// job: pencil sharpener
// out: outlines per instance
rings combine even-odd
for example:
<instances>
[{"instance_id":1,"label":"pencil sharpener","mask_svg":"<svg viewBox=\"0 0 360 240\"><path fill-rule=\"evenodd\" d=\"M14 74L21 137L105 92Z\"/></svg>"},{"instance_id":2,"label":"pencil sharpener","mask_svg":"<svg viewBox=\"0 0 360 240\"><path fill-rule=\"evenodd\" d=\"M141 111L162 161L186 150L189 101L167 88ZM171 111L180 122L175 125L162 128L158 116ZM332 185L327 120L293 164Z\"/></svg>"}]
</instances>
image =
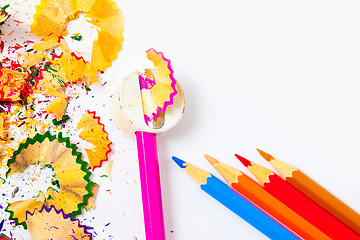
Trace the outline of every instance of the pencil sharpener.
<instances>
[{"instance_id":1,"label":"pencil sharpener","mask_svg":"<svg viewBox=\"0 0 360 240\"><path fill-rule=\"evenodd\" d=\"M140 88L139 76L142 74L138 71L135 71L126 77L120 86L115 92L112 103L112 110L114 121L122 132L131 137L135 137L134 133L138 131L153 133L157 134L168 130L175 126L180 120L183 115L185 107L185 101L184 94L178 82L177 81L175 86L177 93L174 97L173 104L168 106L165 112L160 112L158 118L156 118L150 123L146 124L144 117L142 100Z\"/></svg>"}]
</instances>

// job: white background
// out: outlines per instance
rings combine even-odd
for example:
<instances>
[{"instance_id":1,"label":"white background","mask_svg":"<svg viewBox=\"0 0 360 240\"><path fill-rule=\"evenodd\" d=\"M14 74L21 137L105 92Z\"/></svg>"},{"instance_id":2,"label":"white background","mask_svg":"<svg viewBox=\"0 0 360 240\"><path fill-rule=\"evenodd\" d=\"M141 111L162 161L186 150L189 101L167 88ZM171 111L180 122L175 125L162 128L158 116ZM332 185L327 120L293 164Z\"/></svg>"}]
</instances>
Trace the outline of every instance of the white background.
<instances>
[{"instance_id":1,"label":"white background","mask_svg":"<svg viewBox=\"0 0 360 240\"><path fill-rule=\"evenodd\" d=\"M175 77L182 85L186 98L186 111L182 122L159 141L159 150L165 214L166 232L168 239L266 239L262 235L200 190L169 158L174 155L209 171L216 173L202 156L205 152L248 173L232 154L237 153L264 166L269 166L255 150L259 148L282 160L295 165L354 209L360 212L360 158L358 149L360 145L360 70L360 26L359 3L355 1L165 1L132 2L120 2L126 18L124 51L120 55L129 56L130 49L153 47L162 51L172 62Z\"/></svg>"},{"instance_id":2,"label":"white background","mask_svg":"<svg viewBox=\"0 0 360 240\"><path fill-rule=\"evenodd\" d=\"M141 67L140 60L146 50L152 47L163 52L166 58L171 59L175 77L184 89L186 100L186 110L182 121L173 129L158 139L166 233L168 240L267 239L262 234L203 192L170 158L174 155L211 172L220 177L202 155L206 153L247 173L235 157L236 153L265 166L270 167L255 150L259 148L282 160L295 165L358 212L360 212L360 159L358 150L360 145L360 97L359 90L360 70L360 18L358 1L140 1L116 1L126 17L123 48L113 66L105 74L104 78L112 78L112 84L108 92L115 88L128 73ZM135 142L115 129L113 123L108 125L110 137L114 142L112 181L101 179L99 195L96 202L97 208L84 216L95 216L91 224L101 226L111 222L99 239L144 239L140 188Z\"/></svg>"}]
</instances>

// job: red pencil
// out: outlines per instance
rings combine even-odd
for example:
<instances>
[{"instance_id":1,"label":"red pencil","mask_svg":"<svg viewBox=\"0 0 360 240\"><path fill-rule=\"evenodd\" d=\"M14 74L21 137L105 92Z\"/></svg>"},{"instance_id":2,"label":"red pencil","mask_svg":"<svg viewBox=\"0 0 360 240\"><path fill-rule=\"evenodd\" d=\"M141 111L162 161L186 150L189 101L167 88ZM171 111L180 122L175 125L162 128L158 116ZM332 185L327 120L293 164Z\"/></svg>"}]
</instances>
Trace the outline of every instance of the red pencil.
<instances>
[{"instance_id":1,"label":"red pencil","mask_svg":"<svg viewBox=\"0 0 360 240\"><path fill-rule=\"evenodd\" d=\"M277 171L280 177L295 188L311 199L320 206L359 235L360 235L360 214L359 214L317 183L304 173L296 167L275 158L269 154L261 150L257 149L261 156L269 162Z\"/></svg>"},{"instance_id":2,"label":"red pencil","mask_svg":"<svg viewBox=\"0 0 360 240\"><path fill-rule=\"evenodd\" d=\"M235 155L252 174L257 178L264 188L267 191L290 208L322 231L331 238L335 240L337 239L342 240L352 239L350 240L360 239L360 236L351 230L311 200L282 179L272 171L248 160L238 155Z\"/></svg>"}]
</instances>

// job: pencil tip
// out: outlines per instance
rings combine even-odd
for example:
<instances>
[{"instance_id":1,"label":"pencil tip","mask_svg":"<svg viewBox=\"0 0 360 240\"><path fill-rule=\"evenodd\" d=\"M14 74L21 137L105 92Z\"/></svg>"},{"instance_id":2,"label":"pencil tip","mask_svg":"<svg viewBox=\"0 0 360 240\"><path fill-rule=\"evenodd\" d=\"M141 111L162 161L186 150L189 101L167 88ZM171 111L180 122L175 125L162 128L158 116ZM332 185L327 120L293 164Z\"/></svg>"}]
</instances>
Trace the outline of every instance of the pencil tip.
<instances>
[{"instance_id":1,"label":"pencil tip","mask_svg":"<svg viewBox=\"0 0 360 240\"><path fill-rule=\"evenodd\" d=\"M253 165L251 163L251 162L243 157L242 157L237 154L234 155L241 161L241 163L246 167Z\"/></svg>"},{"instance_id":2,"label":"pencil tip","mask_svg":"<svg viewBox=\"0 0 360 240\"><path fill-rule=\"evenodd\" d=\"M184 166L185 163L186 162L174 156L172 158L177 165L182 168L186 168L185 164Z\"/></svg>"},{"instance_id":3,"label":"pencil tip","mask_svg":"<svg viewBox=\"0 0 360 240\"><path fill-rule=\"evenodd\" d=\"M259 153L265 160L270 161L273 159L274 159L274 157L267 153L261 150L257 149L257 150Z\"/></svg>"},{"instance_id":4,"label":"pencil tip","mask_svg":"<svg viewBox=\"0 0 360 240\"><path fill-rule=\"evenodd\" d=\"M212 157L207 154L204 155L204 156L208 161L210 164L214 166L215 165L219 163L219 161Z\"/></svg>"}]
</instances>

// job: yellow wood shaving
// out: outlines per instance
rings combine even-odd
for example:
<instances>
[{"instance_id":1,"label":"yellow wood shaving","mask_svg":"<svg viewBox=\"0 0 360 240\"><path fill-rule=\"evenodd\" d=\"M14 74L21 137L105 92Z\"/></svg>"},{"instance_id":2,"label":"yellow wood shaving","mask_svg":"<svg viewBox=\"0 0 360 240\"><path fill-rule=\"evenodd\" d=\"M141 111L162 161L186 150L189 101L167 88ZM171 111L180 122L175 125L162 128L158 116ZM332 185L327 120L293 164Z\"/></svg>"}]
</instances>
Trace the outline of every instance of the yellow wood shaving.
<instances>
[{"instance_id":1,"label":"yellow wood shaving","mask_svg":"<svg viewBox=\"0 0 360 240\"><path fill-rule=\"evenodd\" d=\"M85 178L87 172L83 171L81 163L77 162L77 157L72 154L73 149L67 147L65 143L61 143L57 140L51 141L47 138L40 142L36 142L23 149L16 157L16 161L10 164L10 170L9 175L16 173L21 173L31 164L40 164L42 168L48 165L52 166L55 176L59 183L60 189L59 191L49 187L46 193L42 194L42 199L36 198L10 203L8 209L14 213L12 219L16 219L19 224L25 221L26 211L33 212L35 208L40 209L44 203L48 207L53 205L57 208L63 210L65 214L68 214L78 210L78 204L83 203L85 194L86 195L90 192L86 189L89 182Z\"/></svg>"},{"instance_id":2,"label":"yellow wood shaving","mask_svg":"<svg viewBox=\"0 0 360 240\"><path fill-rule=\"evenodd\" d=\"M48 38L50 39L44 40L42 41L34 44L32 48L39 51L44 51L55 47L58 46L58 42L57 39L53 38Z\"/></svg>"},{"instance_id":3,"label":"yellow wood shaving","mask_svg":"<svg viewBox=\"0 0 360 240\"><path fill-rule=\"evenodd\" d=\"M25 53L21 55L25 58L25 59L23 63L22 62L22 66L28 69L29 68L41 62L47 56L43 53L39 53L40 52L36 53Z\"/></svg>"},{"instance_id":4,"label":"yellow wood shaving","mask_svg":"<svg viewBox=\"0 0 360 240\"><path fill-rule=\"evenodd\" d=\"M113 164L113 160L109 161L106 165L105 173L108 177L110 181L111 179L111 172Z\"/></svg>"},{"instance_id":5,"label":"yellow wood shaving","mask_svg":"<svg viewBox=\"0 0 360 240\"><path fill-rule=\"evenodd\" d=\"M86 63L82 58L78 58L74 57L68 48L63 38L60 42L60 46L62 50L62 54L60 58L54 61L55 63L59 65L61 70L64 71L66 78L64 78L67 82L72 83L79 82L77 81L82 81L86 71L88 67L88 63Z\"/></svg>"},{"instance_id":6,"label":"yellow wood shaving","mask_svg":"<svg viewBox=\"0 0 360 240\"><path fill-rule=\"evenodd\" d=\"M88 204L85 208L88 210L96 208L95 207L95 200L99 189L99 185L95 184L94 184L91 189L91 191L93 194L92 196L88 198Z\"/></svg>"},{"instance_id":7,"label":"yellow wood shaving","mask_svg":"<svg viewBox=\"0 0 360 240\"><path fill-rule=\"evenodd\" d=\"M46 107L45 111L55 114L57 120L60 121L62 118L64 114L65 109L67 108L68 102L68 98L65 98L59 97L55 99Z\"/></svg>"},{"instance_id":8,"label":"yellow wood shaving","mask_svg":"<svg viewBox=\"0 0 360 240\"><path fill-rule=\"evenodd\" d=\"M0 100L12 101L13 102L20 101L21 91L23 88L26 81L25 82L26 73L23 73L0 67Z\"/></svg>"},{"instance_id":9,"label":"yellow wood shaving","mask_svg":"<svg viewBox=\"0 0 360 240\"><path fill-rule=\"evenodd\" d=\"M32 239L41 240L51 239L68 240L77 239L88 240L92 239L90 233L85 233L85 229L79 226L79 220L72 220L61 211L58 210L53 207L45 209L44 208L40 210L36 209L33 213L27 213L27 223L29 230Z\"/></svg>"},{"instance_id":10,"label":"yellow wood shaving","mask_svg":"<svg viewBox=\"0 0 360 240\"><path fill-rule=\"evenodd\" d=\"M65 74L69 82L75 82L79 80L78 76L73 74L81 73L81 77L86 75L85 79L89 79L90 84L99 81L95 74L101 71L105 71L107 67L110 67L117 56L122 47L124 26L124 18L121 10L117 7L115 2L111 0L41 0L41 4L36 7L36 12L34 16L34 21L30 27L32 32L37 36L43 38L43 41L34 45L34 49L41 51L51 48L57 45L57 40L61 37L66 35L66 28L68 22L77 18L80 13L86 13L85 17L91 19L89 22L98 27L98 38L93 42L92 55L90 65L83 68L80 63L78 72L74 71L72 65L66 66L65 60L61 63L64 68L65 65ZM64 53L64 60L72 59Z\"/></svg>"},{"instance_id":11,"label":"yellow wood shaving","mask_svg":"<svg viewBox=\"0 0 360 240\"><path fill-rule=\"evenodd\" d=\"M111 150L110 146L111 142L108 138L108 133L104 130L104 125L100 123L99 117L96 117L94 112L87 111L79 122L77 128L78 129L82 128L80 135L81 138L91 143L94 147L91 149L85 149L92 169L96 167L100 167L103 161L108 160L108 154Z\"/></svg>"},{"instance_id":12,"label":"yellow wood shaving","mask_svg":"<svg viewBox=\"0 0 360 240\"><path fill-rule=\"evenodd\" d=\"M0 139L3 140L5 139L6 135L5 129L4 126L4 120L2 116L0 116Z\"/></svg>"}]
</instances>

